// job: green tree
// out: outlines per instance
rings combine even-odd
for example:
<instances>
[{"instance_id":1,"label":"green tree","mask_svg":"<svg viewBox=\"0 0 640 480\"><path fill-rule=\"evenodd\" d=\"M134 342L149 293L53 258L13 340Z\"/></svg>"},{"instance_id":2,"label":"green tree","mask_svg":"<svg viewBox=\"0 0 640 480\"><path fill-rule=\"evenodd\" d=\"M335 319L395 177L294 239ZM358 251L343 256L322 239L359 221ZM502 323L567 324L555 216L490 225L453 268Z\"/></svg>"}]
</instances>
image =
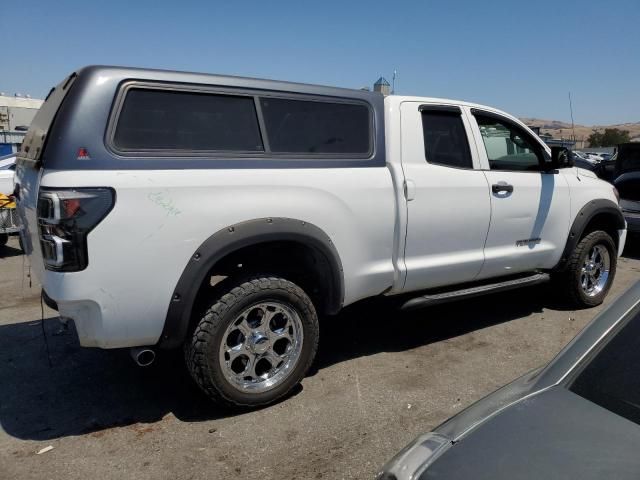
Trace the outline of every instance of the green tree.
<instances>
[{"instance_id":1,"label":"green tree","mask_svg":"<svg viewBox=\"0 0 640 480\"><path fill-rule=\"evenodd\" d=\"M622 143L625 143L630 141L629 131L616 128L606 128L604 132L596 130L588 137L589 147L612 147Z\"/></svg>"},{"instance_id":2,"label":"green tree","mask_svg":"<svg viewBox=\"0 0 640 480\"><path fill-rule=\"evenodd\" d=\"M603 133L599 131L595 130L591 135L590 134L587 140L588 140L589 147L600 147L602 144L602 139Z\"/></svg>"}]
</instances>

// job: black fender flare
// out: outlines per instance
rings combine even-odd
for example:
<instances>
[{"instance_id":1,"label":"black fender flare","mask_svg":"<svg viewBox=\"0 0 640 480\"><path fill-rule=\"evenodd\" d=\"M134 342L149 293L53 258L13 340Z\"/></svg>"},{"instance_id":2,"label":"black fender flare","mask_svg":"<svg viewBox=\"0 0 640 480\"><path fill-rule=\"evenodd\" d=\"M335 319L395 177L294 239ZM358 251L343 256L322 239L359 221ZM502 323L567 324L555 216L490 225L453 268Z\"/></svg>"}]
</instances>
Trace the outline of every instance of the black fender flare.
<instances>
[{"instance_id":1,"label":"black fender flare","mask_svg":"<svg viewBox=\"0 0 640 480\"><path fill-rule=\"evenodd\" d=\"M579 241L582 237L585 229L591 220L597 215L604 214L614 219L616 227L621 230L625 228L626 224L623 214L619 206L611 200L603 199L597 199L589 202L578 212L569 232L568 238L561 258L554 270L562 271L566 265L574 249ZM617 245L617 239L614 239Z\"/></svg>"},{"instance_id":2,"label":"black fender flare","mask_svg":"<svg viewBox=\"0 0 640 480\"><path fill-rule=\"evenodd\" d=\"M191 256L176 285L169 306L162 334L158 343L159 348L176 348L182 344L186 336L191 320L191 315L200 287L215 264L229 254L241 248L272 241L295 241L308 245L322 254L329 264L331 271L329 294L327 301L327 313L336 313L341 309L344 299L344 278L342 264L337 250L330 238L323 230L308 222L287 218L274 217L250 220L226 227L215 233L205 240Z\"/></svg>"}]
</instances>

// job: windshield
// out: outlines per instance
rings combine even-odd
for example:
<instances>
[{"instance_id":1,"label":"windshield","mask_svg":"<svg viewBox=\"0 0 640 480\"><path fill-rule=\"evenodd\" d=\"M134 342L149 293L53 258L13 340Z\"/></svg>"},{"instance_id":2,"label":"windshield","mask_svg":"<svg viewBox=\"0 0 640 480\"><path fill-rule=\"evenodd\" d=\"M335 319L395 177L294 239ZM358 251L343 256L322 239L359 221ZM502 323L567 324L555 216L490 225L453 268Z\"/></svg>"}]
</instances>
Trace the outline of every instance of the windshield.
<instances>
[{"instance_id":1,"label":"windshield","mask_svg":"<svg viewBox=\"0 0 640 480\"><path fill-rule=\"evenodd\" d=\"M569 388L573 392L587 399L612 412L640 425L640 379L637 368L640 363L640 309L636 308L635 313L631 315L631 319L607 341L597 354L582 370Z\"/></svg>"}]
</instances>

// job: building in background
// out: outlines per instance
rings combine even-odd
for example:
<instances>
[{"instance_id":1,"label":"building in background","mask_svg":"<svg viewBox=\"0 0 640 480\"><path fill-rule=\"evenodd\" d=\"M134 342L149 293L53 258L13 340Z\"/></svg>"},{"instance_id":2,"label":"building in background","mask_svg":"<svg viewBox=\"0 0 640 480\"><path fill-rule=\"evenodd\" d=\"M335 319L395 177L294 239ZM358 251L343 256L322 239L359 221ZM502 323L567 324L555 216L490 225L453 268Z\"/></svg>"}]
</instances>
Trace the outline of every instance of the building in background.
<instances>
[{"instance_id":1,"label":"building in background","mask_svg":"<svg viewBox=\"0 0 640 480\"><path fill-rule=\"evenodd\" d=\"M548 134L539 134L540 138L550 147L554 147L554 146L567 148L571 150L576 149L576 141L574 140L563 138L553 138L552 135L547 133Z\"/></svg>"},{"instance_id":2,"label":"building in background","mask_svg":"<svg viewBox=\"0 0 640 480\"><path fill-rule=\"evenodd\" d=\"M13 96L7 96L0 93L0 156L9 154L18 151L19 147L22 142L33 119L39 109L43 103L43 100L30 98L17 94Z\"/></svg>"},{"instance_id":3,"label":"building in background","mask_svg":"<svg viewBox=\"0 0 640 480\"><path fill-rule=\"evenodd\" d=\"M390 95L390 87L391 87L389 83L385 78L381 76L374 84L374 91L377 92L381 93L386 96L386 95Z\"/></svg>"}]
</instances>

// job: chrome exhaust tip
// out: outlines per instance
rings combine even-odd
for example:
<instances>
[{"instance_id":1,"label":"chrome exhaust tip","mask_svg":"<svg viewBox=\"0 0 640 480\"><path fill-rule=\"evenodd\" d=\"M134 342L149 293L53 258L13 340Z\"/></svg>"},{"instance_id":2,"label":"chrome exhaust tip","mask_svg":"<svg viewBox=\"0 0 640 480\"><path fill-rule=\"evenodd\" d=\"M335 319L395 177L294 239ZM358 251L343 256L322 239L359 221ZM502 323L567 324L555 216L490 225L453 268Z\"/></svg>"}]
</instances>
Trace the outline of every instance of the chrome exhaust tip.
<instances>
[{"instance_id":1,"label":"chrome exhaust tip","mask_svg":"<svg viewBox=\"0 0 640 480\"><path fill-rule=\"evenodd\" d=\"M151 349L146 347L135 347L130 349L131 356L136 364L141 367L146 367L151 365L154 361L156 356L155 351Z\"/></svg>"}]
</instances>

